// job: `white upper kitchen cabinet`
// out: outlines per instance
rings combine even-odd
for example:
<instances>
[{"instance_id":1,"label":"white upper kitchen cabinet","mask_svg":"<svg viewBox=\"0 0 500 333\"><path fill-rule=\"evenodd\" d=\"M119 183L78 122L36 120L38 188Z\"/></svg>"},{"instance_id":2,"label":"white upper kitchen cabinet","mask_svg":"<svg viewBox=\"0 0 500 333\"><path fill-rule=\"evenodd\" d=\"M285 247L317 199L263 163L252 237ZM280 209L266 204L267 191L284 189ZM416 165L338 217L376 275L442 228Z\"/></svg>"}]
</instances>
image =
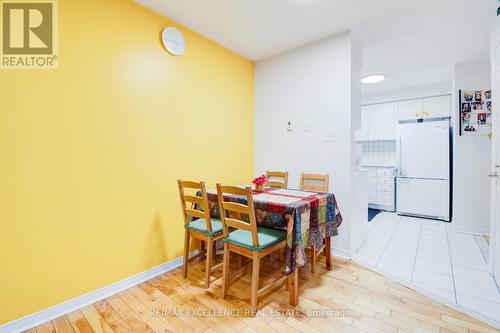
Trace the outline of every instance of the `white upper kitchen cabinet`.
<instances>
[{"instance_id":1,"label":"white upper kitchen cabinet","mask_svg":"<svg viewBox=\"0 0 500 333\"><path fill-rule=\"evenodd\" d=\"M423 109L423 99L415 99L411 100L408 100L399 102L399 119L400 121L405 120L412 120L416 119L421 118L421 113Z\"/></svg>"},{"instance_id":2,"label":"white upper kitchen cabinet","mask_svg":"<svg viewBox=\"0 0 500 333\"><path fill-rule=\"evenodd\" d=\"M451 103L449 94L445 96L441 96L426 98L423 101L423 106L424 118L437 118L450 117L450 107L451 109L450 103Z\"/></svg>"},{"instance_id":3,"label":"white upper kitchen cabinet","mask_svg":"<svg viewBox=\"0 0 500 333\"><path fill-rule=\"evenodd\" d=\"M362 107L362 132L364 133L365 137L371 140L383 139L394 139L396 135L396 131L398 120L398 103L382 103L380 104L367 105Z\"/></svg>"},{"instance_id":4,"label":"white upper kitchen cabinet","mask_svg":"<svg viewBox=\"0 0 500 333\"><path fill-rule=\"evenodd\" d=\"M449 94L444 96L440 96L416 99L403 101L399 102L399 120L402 121L407 120L424 119L441 118L446 117L450 117L450 98Z\"/></svg>"}]
</instances>

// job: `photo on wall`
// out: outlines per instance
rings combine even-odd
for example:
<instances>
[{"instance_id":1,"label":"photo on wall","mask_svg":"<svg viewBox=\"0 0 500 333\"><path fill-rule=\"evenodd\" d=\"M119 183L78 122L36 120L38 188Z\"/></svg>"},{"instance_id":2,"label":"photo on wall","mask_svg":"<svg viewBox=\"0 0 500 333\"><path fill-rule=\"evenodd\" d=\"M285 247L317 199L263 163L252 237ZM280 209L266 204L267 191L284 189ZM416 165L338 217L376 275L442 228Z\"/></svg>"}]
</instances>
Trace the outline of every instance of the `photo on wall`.
<instances>
[{"instance_id":1,"label":"photo on wall","mask_svg":"<svg viewBox=\"0 0 500 333\"><path fill-rule=\"evenodd\" d=\"M491 90L481 90L465 91L459 90L459 106L460 118L459 135L466 135L485 136L491 133L491 113L492 111Z\"/></svg>"},{"instance_id":2,"label":"photo on wall","mask_svg":"<svg viewBox=\"0 0 500 333\"><path fill-rule=\"evenodd\" d=\"M463 129L464 132L473 133L475 133L477 131L477 127L478 126L474 125L467 124Z\"/></svg>"},{"instance_id":3,"label":"photo on wall","mask_svg":"<svg viewBox=\"0 0 500 333\"><path fill-rule=\"evenodd\" d=\"M487 117L486 113L478 113L477 116L477 122L479 125L483 125L486 124Z\"/></svg>"},{"instance_id":4,"label":"photo on wall","mask_svg":"<svg viewBox=\"0 0 500 333\"><path fill-rule=\"evenodd\" d=\"M483 110L484 103L482 102L476 102L472 103L472 108L474 111L478 111Z\"/></svg>"},{"instance_id":5,"label":"photo on wall","mask_svg":"<svg viewBox=\"0 0 500 333\"><path fill-rule=\"evenodd\" d=\"M462 112L470 112L471 110L471 103L462 103Z\"/></svg>"},{"instance_id":6,"label":"photo on wall","mask_svg":"<svg viewBox=\"0 0 500 333\"><path fill-rule=\"evenodd\" d=\"M463 95L463 100L467 102L471 102L473 100L474 94L473 92L469 91L465 91Z\"/></svg>"},{"instance_id":7,"label":"photo on wall","mask_svg":"<svg viewBox=\"0 0 500 333\"><path fill-rule=\"evenodd\" d=\"M462 112L461 118L462 124L468 124L470 123L470 119L471 113L469 112Z\"/></svg>"}]
</instances>

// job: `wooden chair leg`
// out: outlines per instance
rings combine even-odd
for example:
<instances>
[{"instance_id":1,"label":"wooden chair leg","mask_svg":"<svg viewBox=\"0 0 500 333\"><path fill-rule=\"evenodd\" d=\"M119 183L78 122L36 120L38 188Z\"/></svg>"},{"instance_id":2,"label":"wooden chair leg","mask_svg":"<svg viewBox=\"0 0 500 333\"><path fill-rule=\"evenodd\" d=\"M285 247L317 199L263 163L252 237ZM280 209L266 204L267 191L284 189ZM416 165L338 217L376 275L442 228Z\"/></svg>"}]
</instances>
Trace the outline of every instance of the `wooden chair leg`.
<instances>
[{"instance_id":1,"label":"wooden chair leg","mask_svg":"<svg viewBox=\"0 0 500 333\"><path fill-rule=\"evenodd\" d=\"M288 276L288 287L290 299L290 305L294 307L298 305L298 272L299 268L297 266L293 273L292 271Z\"/></svg>"},{"instance_id":2,"label":"wooden chair leg","mask_svg":"<svg viewBox=\"0 0 500 333\"><path fill-rule=\"evenodd\" d=\"M217 254L217 241L213 241L213 258L215 261Z\"/></svg>"},{"instance_id":3,"label":"wooden chair leg","mask_svg":"<svg viewBox=\"0 0 500 333\"><path fill-rule=\"evenodd\" d=\"M316 269L316 249L315 245L312 245L311 250L311 272L314 273L315 273Z\"/></svg>"},{"instance_id":4,"label":"wooden chair leg","mask_svg":"<svg viewBox=\"0 0 500 333\"><path fill-rule=\"evenodd\" d=\"M212 240L210 237L208 240L207 238L206 250L207 248L206 263L205 282L205 288L209 288L210 282L211 273L212 261L212 255L213 247Z\"/></svg>"},{"instance_id":5,"label":"wooden chair leg","mask_svg":"<svg viewBox=\"0 0 500 333\"><path fill-rule=\"evenodd\" d=\"M187 272L189 259L190 241L190 235L188 230L186 228L185 233L185 240L184 249L183 268L183 274L186 279L187 276Z\"/></svg>"},{"instance_id":6,"label":"wooden chair leg","mask_svg":"<svg viewBox=\"0 0 500 333\"><path fill-rule=\"evenodd\" d=\"M206 245L205 241L201 240L199 240L200 244L200 254L202 254L206 256Z\"/></svg>"},{"instance_id":7,"label":"wooden chair leg","mask_svg":"<svg viewBox=\"0 0 500 333\"><path fill-rule=\"evenodd\" d=\"M287 278L287 283L285 283L285 287L288 292L290 289L290 281L292 280L288 279ZM284 259L284 249L282 249L283 253L283 261L285 266L284 270L286 270L286 263Z\"/></svg>"},{"instance_id":8,"label":"wooden chair leg","mask_svg":"<svg viewBox=\"0 0 500 333\"><path fill-rule=\"evenodd\" d=\"M230 252L227 243L224 243L223 265L222 288L222 296L223 300L226 297L229 283L228 279L229 277L229 262Z\"/></svg>"},{"instance_id":9,"label":"wooden chair leg","mask_svg":"<svg viewBox=\"0 0 500 333\"><path fill-rule=\"evenodd\" d=\"M325 240L325 248L326 266L327 270L332 270L331 253L331 237L327 237Z\"/></svg>"},{"instance_id":10,"label":"wooden chair leg","mask_svg":"<svg viewBox=\"0 0 500 333\"><path fill-rule=\"evenodd\" d=\"M254 252L253 257L252 279L251 296L251 304L252 314L255 314L257 309L258 295L259 280L260 270L260 259L257 252Z\"/></svg>"}]
</instances>

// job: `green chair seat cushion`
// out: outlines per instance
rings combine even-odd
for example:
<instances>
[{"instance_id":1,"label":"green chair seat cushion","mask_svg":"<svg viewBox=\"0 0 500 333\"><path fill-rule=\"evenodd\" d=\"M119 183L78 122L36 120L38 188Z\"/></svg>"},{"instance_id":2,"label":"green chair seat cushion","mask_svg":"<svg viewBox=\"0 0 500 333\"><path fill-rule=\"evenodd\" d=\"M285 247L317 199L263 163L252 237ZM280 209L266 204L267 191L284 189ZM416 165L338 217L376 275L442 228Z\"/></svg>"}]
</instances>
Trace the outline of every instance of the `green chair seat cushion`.
<instances>
[{"instance_id":1,"label":"green chair seat cushion","mask_svg":"<svg viewBox=\"0 0 500 333\"><path fill-rule=\"evenodd\" d=\"M206 221L204 218L200 218L191 222L187 225L186 224L186 228L193 231L202 233L207 236L211 236L218 233L222 232L223 226L222 228L222 223L220 219L212 218L210 219L212 228L212 232L208 232L207 227Z\"/></svg>"},{"instance_id":2,"label":"green chair seat cushion","mask_svg":"<svg viewBox=\"0 0 500 333\"><path fill-rule=\"evenodd\" d=\"M253 251L259 251L263 249L279 242L285 239L287 234L285 230L281 230L262 227L258 227L258 234L259 246L254 246L252 240L252 236L251 232L246 230L238 229L230 233L228 237L222 241L227 242L247 248Z\"/></svg>"}]
</instances>

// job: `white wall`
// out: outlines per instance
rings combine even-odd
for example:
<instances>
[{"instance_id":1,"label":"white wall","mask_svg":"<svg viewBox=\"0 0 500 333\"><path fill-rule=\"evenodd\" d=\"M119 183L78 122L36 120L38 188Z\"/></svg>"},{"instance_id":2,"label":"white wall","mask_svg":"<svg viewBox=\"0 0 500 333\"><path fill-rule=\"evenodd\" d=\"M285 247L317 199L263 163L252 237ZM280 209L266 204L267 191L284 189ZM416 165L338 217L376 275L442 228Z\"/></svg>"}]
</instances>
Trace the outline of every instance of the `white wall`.
<instances>
[{"instance_id":1,"label":"white wall","mask_svg":"<svg viewBox=\"0 0 500 333\"><path fill-rule=\"evenodd\" d=\"M490 180L487 176L491 167L491 141L488 137L468 136L459 136L458 90L486 90L491 88L491 69L489 60L475 62L456 64L455 69L453 95L454 146L453 199L453 223L455 230L460 231L484 234L488 234L490 225Z\"/></svg>"},{"instance_id":2,"label":"white wall","mask_svg":"<svg viewBox=\"0 0 500 333\"><path fill-rule=\"evenodd\" d=\"M343 33L256 63L255 68L255 173L261 174L270 169L287 170L289 174L289 187L298 189L300 172L326 173L330 174L330 191L335 193L344 221L339 231L340 235L334 239L334 246L341 254L350 256L366 235L367 195L366 182L358 180L364 176L357 173L355 168L360 150L354 143L354 130L360 126L360 96L359 75L361 54L360 49L352 42L351 33ZM290 120L293 130L287 132L287 124ZM351 239L351 232L356 229L356 235Z\"/></svg>"}]
</instances>

